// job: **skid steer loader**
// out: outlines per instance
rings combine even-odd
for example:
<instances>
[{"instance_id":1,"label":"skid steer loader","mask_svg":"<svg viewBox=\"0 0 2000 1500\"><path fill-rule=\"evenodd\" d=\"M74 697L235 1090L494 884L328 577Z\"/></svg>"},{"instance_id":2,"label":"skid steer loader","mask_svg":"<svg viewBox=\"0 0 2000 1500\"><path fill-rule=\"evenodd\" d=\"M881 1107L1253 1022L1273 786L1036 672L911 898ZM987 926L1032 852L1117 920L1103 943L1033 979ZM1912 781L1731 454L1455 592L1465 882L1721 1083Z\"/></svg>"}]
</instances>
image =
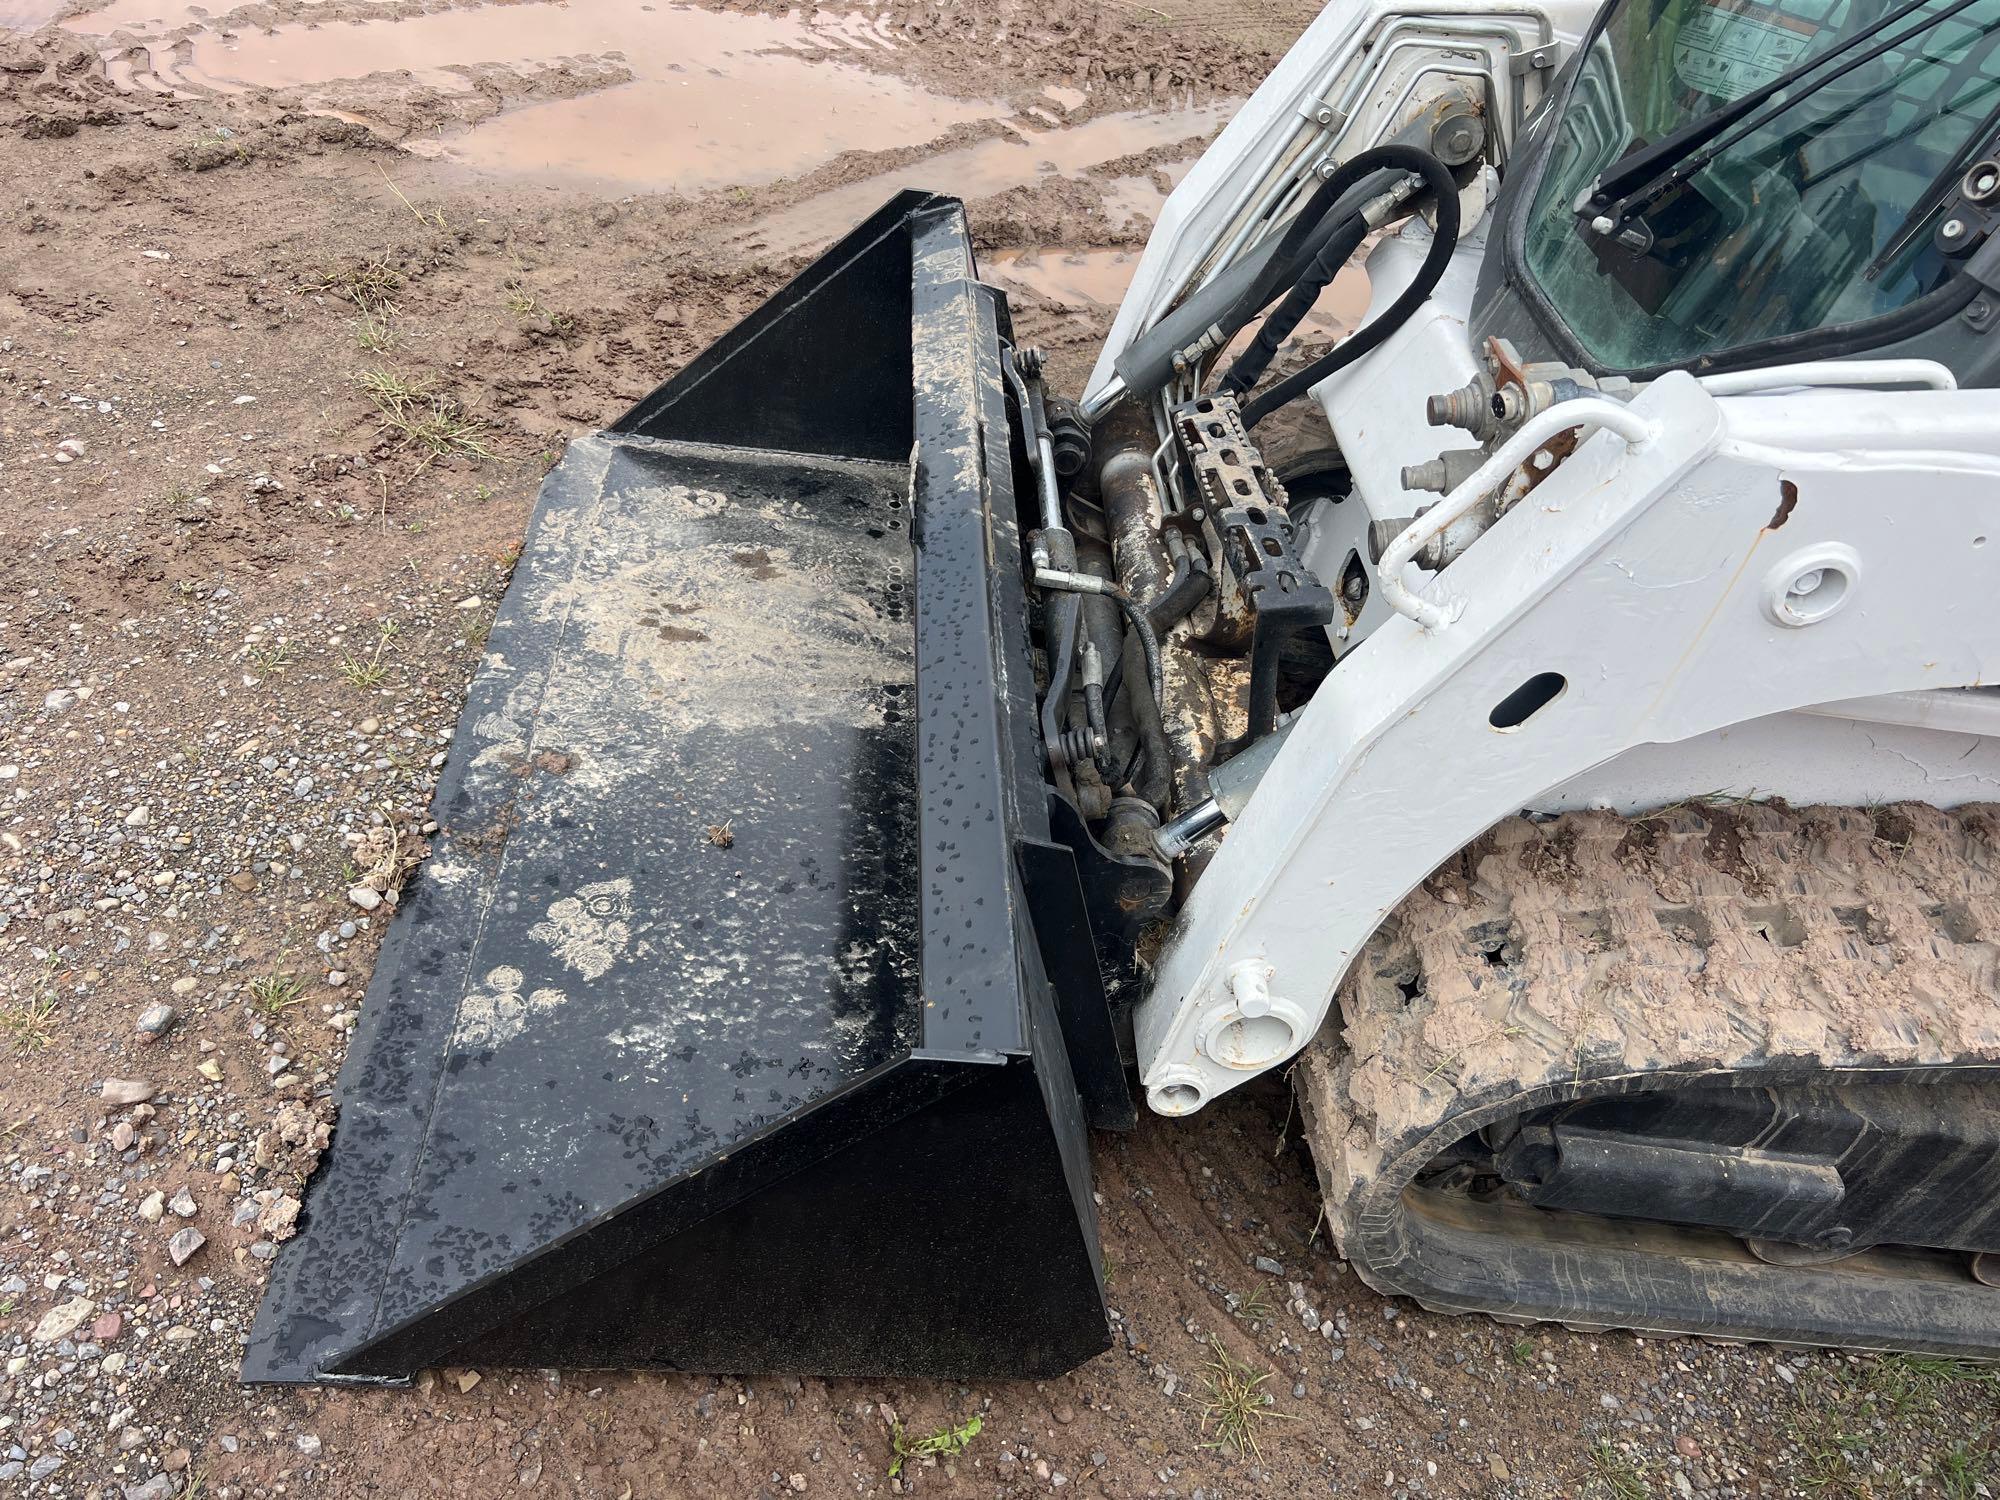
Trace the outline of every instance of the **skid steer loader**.
<instances>
[{"instance_id":1,"label":"skid steer loader","mask_svg":"<svg viewBox=\"0 0 2000 1500\"><path fill-rule=\"evenodd\" d=\"M436 796L440 835L394 920L338 1087L334 1145L275 1270L244 1366L250 1381L394 1382L437 1362L953 1376L1049 1375L1107 1347L1086 1132L1197 1112L1257 1075L1286 1068L1301 1097L1333 1242L1369 1284L1437 1308L1588 1327L2000 1356L2000 714L2000 320L2000 0L1335 0L1167 203L1088 388L1065 400L976 271L956 201L901 195L612 428L576 441L547 481ZM1288 338L1333 274L1368 243L1369 317L1302 366Z\"/></svg>"}]
</instances>

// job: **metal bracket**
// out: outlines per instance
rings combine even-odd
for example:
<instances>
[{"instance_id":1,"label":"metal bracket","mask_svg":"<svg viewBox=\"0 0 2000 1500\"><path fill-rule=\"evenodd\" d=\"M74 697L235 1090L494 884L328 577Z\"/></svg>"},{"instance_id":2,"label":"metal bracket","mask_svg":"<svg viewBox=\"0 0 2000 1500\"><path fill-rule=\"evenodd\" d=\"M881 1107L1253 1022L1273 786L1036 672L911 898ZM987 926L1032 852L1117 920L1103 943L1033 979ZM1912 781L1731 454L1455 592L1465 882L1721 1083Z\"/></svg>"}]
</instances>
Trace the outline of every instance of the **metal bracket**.
<instances>
[{"instance_id":1,"label":"metal bracket","mask_svg":"<svg viewBox=\"0 0 2000 1500\"><path fill-rule=\"evenodd\" d=\"M1328 99L1315 97L1303 101L1298 107L1298 114L1306 121L1337 133L1345 126L1349 117L1347 112Z\"/></svg>"},{"instance_id":2,"label":"metal bracket","mask_svg":"<svg viewBox=\"0 0 2000 1500\"><path fill-rule=\"evenodd\" d=\"M1537 72L1554 72L1566 61L1569 49L1568 44L1560 41L1551 41L1510 57L1508 65L1511 76L1518 78Z\"/></svg>"}]
</instances>

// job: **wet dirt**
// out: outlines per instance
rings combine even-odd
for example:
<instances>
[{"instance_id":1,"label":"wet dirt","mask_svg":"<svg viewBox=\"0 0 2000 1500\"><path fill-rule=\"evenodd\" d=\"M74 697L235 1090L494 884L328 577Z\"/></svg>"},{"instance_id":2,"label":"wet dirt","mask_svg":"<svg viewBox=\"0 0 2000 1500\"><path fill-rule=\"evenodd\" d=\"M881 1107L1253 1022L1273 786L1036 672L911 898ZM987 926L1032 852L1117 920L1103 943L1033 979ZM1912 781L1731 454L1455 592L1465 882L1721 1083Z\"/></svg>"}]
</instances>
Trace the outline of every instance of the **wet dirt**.
<instances>
[{"instance_id":1,"label":"wet dirt","mask_svg":"<svg viewBox=\"0 0 2000 1500\"><path fill-rule=\"evenodd\" d=\"M63 10L63 0L0 0L0 33L32 31L54 20Z\"/></svg>"},{"instance_id":2,"label":"wet dirt","mask_svg":"<svg viewBox=\"0 0 2000 1500\"><path fill-rule=\"evenodd\" d=\"M930 156L921 161L846 183L752 224L735 236L736 247L749 253L796 254L824 245L895 193L914 186L944 192L972 201L1050 180L1081 175L1121 159L1205 140L1223 126L1236 106L1233 100L1160 111L1110 113L1060 130L1011 129L1001 135ZM1123 214L1129 224L1130 189Z\"/></svg>"},{"instance_id":3,"label":"wet dirt","mask_svg":"<svg viewBox=\"0 0 2000 1500\"><path fill-rule=\"evenodd\" d=\"M1038 247L993 253L981 261L982 279L1015 295L1026 295L1055 307L1115 312L1138 264L1141 252L1129 249L1066 249ZM1365 271L1354 265L1339 273L1298 327L1295 337L1301 341L1332 339L1357 327L1367 308L1368 284ZM1240 339L1230 347L1235 350L1245 341Z\"/></svg>"},{"instance_id":4,"label":"wet dirt","mask_svg":"<svg viewBox=\"0 0 2000 1500\"><path fill-rule=\"evenodd\" d=\"M198 34L150 50L153 75L165 88L231 94L254 88L296 93L304 105L376 123L352 84L390 74L398 84L468 94L492 70L532 71L558 63L608 76L612 85L509 109L460 133L411 141L409 149L496 174L565 185L691 193L794 176L847 151L875 151L930 138L958 125L1007 113L998 102L947 98L887 74L838 63L828 53L859 48L888 51L899 45L856 15L815 21L617 0L581 6L530 1L383 20L341 20ZM158 0L120 0L116 6L71 19L68 29L99 35L149 26ZM185 13L165 18L170 30L191 20Z\"/></svg>"}]
</instances>

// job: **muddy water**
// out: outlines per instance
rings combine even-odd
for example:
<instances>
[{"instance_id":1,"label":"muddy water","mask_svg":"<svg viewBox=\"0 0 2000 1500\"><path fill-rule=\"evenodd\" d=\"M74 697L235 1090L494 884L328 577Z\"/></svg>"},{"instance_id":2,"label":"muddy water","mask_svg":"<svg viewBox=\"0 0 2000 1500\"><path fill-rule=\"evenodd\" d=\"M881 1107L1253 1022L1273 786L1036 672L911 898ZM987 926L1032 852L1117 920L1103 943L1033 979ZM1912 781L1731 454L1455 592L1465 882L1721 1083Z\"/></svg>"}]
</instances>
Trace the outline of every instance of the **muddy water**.
<instances>
[{"instance_id":1,"label":"muddy water","mask_svg":"<svg viewBox=\"0 0 2000 1500\"><path fill-rule=\"evenodd\" d=\"M164 85L229 93L253 87L299 91L323 108L335 83L389 71L445 92L468 92L472 76L497 67L538 73L588 58L595 73L614 56L636 76L629 82L528 104L420 148L482 170L564 184L697 192L797 175L847 150L879 150L931 138L956 125L1007 113L992 102L948 98L874 71L828 59L826 53L892 50L895 44L876 20L856 15L820 16L813 21L627 0L529 1L376 21L334 21L231 33L198 31L176 46L153 48L155 70ZM71 29L101 36L121 29L152 37L197 20L199 11L160 0L114 0L112 6L72 19Z\"/></svg>"},{"instance_id":2,"label":"muddy water","mask_svg":"<svg viewBox=\"0 0 2000 1500\"><path fill-rule=\"evenodd\" d=\"M980 257L981 280L1009 291L1027 291L1054 305L1095 309L1116 309L1139 261L1140 251L1124 249L1069 251L1058 249L1029 249L990 253Z\"/></svg>"},{"instance_id":3,"label":"muddy water","mask_svg":"<svg viewBox=\"0 0 2000 1500\"><path fill-rule=\"evenodd\" d=\"M799 253L829 243L898 191L922 187L971 200L1048 177L1081 173L1122 157L1209 135L1229 119L1237 100L1173 110L1108 114L1073 127L1042 131L1017 127L1011 134L943 152L910 166L849 183L761 220L737 238L742 246L777 254Z\"/></svg>"},{"instance_id":4,"label":"muddy water","mask_svg":"<svg viewBox=\"0 0 2000 1500\"><path fill-rule=\"evenodd\" d=\"M1089 102L1082 91L1053 85L1018 114L999 101L950 97L842 57L895 52L903 45L886 15L824 10L775 16L634 0L523 0L399 16L311 19L329 0L295 0L292 21L274 28L217 29L211 17L231 0L111 0L63 23L76 33L110 39L112 76L124 87L229 94L262 88L293 94L304 107L369 125L391 139L402 131L371 113L417 89L436 89L466 123L404 140L405 149L493 175L600 191L706 192L802 176L840 154L918 145L967 124L996 122L1006 133L847 184L785 210L736 238L743 247L787 254L823 246L905 186L928 187L972 199L1213 134L1234 103L1103 116L1074 127L1065 118ZM1157 213L1161 188L1150 173L1100 180L1114 225L1138 227ZM0 7L43 7L62 0L0 0Z\"/></svg>"}]
</instances>

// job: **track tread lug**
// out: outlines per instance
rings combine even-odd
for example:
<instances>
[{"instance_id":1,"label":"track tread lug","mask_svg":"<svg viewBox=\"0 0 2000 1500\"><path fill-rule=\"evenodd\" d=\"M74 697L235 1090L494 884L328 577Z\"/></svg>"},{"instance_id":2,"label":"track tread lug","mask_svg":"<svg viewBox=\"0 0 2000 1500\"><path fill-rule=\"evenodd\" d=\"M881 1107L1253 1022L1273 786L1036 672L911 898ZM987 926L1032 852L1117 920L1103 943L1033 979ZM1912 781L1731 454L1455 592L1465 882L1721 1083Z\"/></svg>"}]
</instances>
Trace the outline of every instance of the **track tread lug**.
<instances>
[{"instance_id":1,"label":"track tread lug","mask_svg":"<svg viewBox=\"0 0 2000 1500\"><path fill-rule=\"evenodd\" d=\"M1368 1285L1447 1310L1466 1310L1464 1296L1433 1297L1370 1259L1371 1248L1399 1235L1400 1191L1428 1156L1484 1121L1586 1092L1749 1075L1785 1078L1847 1068L2000 1064L2000 810L1990 806L1791 809L1773 804L1688 805L1630 819L1593 812L1503 823L1431 875L1383 924L1354 963L1336 998L1342 1023L1322 1031L1294 1073L1336 1244ZM1577 1327L1743 1343L1711 1328L1652 1326L1637 1306L1607 1324L1575 1319ZM1838 1327L1785 1330L1805 1347L1843 1342ZM1491 1315L1513 1326L1555 1321L1505 1305Z\"/></svg>"}]
</instances>

